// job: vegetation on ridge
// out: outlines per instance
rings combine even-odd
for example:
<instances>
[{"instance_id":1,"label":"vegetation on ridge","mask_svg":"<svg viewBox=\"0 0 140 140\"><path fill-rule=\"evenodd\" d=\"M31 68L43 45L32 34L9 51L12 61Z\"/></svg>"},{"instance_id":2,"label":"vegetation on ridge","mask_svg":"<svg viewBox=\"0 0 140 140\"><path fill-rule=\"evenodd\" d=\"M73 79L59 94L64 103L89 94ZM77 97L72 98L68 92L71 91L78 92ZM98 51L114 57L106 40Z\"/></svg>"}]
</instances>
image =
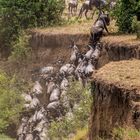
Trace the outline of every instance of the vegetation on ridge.
<instances>
[{"instance_id":1,"label":"vegetation on ridge","mask_svg":"<svg viewBox=\"0 0 140 140\"><path fill-rule=\"evenodd\" d=\"M23 106L24 101L23 100L21 96L21 92L24 90L24 86L21 85L23 85L18 79L18 82L15 76L14 76L11 78L3 72L0 72L0 133L5 132L5 131L11 124L17 125L19 120L20 114L22 112Z\"/></svg>"}]
</instances>

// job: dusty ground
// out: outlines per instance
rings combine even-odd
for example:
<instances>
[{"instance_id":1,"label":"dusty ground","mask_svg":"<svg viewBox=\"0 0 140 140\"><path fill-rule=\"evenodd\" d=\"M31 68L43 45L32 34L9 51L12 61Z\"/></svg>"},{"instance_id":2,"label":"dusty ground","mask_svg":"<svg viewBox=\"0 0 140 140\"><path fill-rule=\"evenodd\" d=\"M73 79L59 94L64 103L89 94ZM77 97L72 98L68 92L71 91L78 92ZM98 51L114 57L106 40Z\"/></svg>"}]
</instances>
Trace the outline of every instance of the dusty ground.
<instances>
[{"instance_id":1,"label":"dusty ground","mask_svg":"<svg viewBox=\"0 0 140 140\"><path fill-rule=\"evenodd\" d=\"M116 85L120 87L126 88L129 89L139 89L140 91L140 61L138 60L126 60L128 61L111 62L100 69L98 71L95 75L93 75L94 77L111 85L111 84Z\"/></svg>"}]
</instances>

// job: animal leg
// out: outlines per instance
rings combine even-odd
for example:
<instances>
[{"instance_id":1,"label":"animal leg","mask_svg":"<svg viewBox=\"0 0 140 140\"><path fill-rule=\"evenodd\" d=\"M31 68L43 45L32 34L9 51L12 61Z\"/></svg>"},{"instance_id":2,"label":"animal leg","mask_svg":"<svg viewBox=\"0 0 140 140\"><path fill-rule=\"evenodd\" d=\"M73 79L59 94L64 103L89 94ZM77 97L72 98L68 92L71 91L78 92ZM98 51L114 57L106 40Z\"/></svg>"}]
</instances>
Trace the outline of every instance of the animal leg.
<instances>
[{"instance_id":1,"label":"animal leg","mask_svg":"<svg viewBox=\"0 0 140 140\"><path fill-rule=\"evenodd\" d=\"M70 3L68 6L68 19L70 16Z\"/></svg>"},{"instance_id":2,"label":"animal leg","mask_svg":"<svg viewBox=\"0 0 140 140\"><path fill-rule=\"evenodd\" d=\"M77 9L78 5L76 5L75 10L75 16L77 13Z\"/></svg>"},{"instance_id":3,"label":"animal leg","mask_svg":"<svg viewBox=\"0 0 140 140\"><path fill-rule=\"evenodd\" d=\"M73 13L74 8L71 7L71 15L74 16Z\"/></svg>"},{"instance_id":4,"label":"animal leg","mask_svg":"<svg viewBox=\"0 0 140 140\"><path fill-rule=\"evenodd\" d=\"M82 6L79 13L78 18L81 18L84 11L83 6Z\"/></svg>"},{"instance_id":5,"label":"animal leg","mask_svg":"<svg viewBox=\"0 0 140 140\"><path fill-rule=\"evenodd\" d=\"M95 13L96 9L94 10L93 10L91 18L93 19L93 17Z\"/></svg>"},{"instance_id":6,"label":"animal leg","mask_svg":"<svg viewBox=\"0 0 140 140\"><path fill-rule=\"evenodd\" d=\"M88 19L87 15L88 11L88 9L86 9L85 14L86 19Z\"/></svg>"}]
</instances>

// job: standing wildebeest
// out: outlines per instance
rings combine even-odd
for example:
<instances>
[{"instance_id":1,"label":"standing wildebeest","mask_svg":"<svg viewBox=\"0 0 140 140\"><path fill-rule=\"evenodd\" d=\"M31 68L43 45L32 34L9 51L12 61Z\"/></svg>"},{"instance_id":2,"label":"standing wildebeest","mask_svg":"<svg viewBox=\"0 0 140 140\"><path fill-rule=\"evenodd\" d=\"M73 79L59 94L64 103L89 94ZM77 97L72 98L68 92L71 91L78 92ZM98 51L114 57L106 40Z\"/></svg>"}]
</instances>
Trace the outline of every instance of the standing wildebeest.
<instances>
[{"instance_id":1,"label":"standing wildebeest","mask_svg":"<svg viewBox=\"0 0 140 140\"><path fill-rule=\"evenodd\" d=\"M106 0L85 0L85 2L83 3L81 8L79 14L78 18L81 18L83 13L84 12L85 12L85 16L87 19L87 15L88 11L93 9L93 7L96 7L99 11L101 14L102 8L103 8L108 5L107 4ZM92 13L92 18L93 18L95 11Z\"/></svg>"},{"instance_id":2,"label":"standing wildebeest","mask_svg":"<svg viewBox=\"0 0 140 140\"><path fill-rule=\"evenodd\" d=\"M72 15L73 17L73 10L76 15L78 4L78 0L70 0L68 4L68 8L69 16Z\"/></svg>"}]
</instances>

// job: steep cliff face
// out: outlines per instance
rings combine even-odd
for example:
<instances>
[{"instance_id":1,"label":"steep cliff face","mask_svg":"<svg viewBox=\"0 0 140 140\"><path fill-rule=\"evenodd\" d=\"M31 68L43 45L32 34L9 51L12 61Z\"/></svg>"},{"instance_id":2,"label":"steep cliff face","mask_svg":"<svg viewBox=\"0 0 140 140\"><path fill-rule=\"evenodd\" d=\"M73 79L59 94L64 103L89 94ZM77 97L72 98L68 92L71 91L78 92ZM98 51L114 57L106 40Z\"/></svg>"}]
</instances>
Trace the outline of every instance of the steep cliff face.
<instances>
[{"instance_id":1,"label":"steep cliff face","mask_svg":"<svg viewBox=\"0 0 140 140\"><path fill-rule=\"evenodd\" d=\"M90 140L94 140L95 136L99 135L102 136L110 136L113 128L119 125L123 125L128 124L137 128L139 128L139 118L138 120L139 114L139 99L140 99L137 88L133 88L133 85L131 88L121 85L121 82L115 83L112 81L111 83L102 77L102 69L99 69L93 80L92 84L93 90L93 98L94 102L92 107L92 111L90 123L89 136ZM23 71L21 75L26 75L27 79L31 77L34 72L39 69L46 66L54 66L56 61L62 58L66 62L70 61L69 60L71 50L68 47L73 39L80 49L80 51L85 51L88 40L88 35L84 33L73 33L68 34L64 33L42 32L35 30L31 32L32 37L30 43L32 50L32 59L24 66L20 67L21 71ZM127 37L120 36L117 41L112 39L112 36L109 37L102 40L103 49L100 57L98 63L98 68L100 68L111 61L127 60L134 58L140 58L140 51L139 42L135 44L128 43L129 39L123 40ZM46 103L46 98L43 96L40 100L41 104ZM110 75L112 69L111 64L107 71L110 72L105 75ZM125 70L126 73L126 69L131 67L128 66ZM128 79L131 75L125 78ZM116 65L120 65L117 62ZM123 69L123 65L120 69ZM131 66L132 68L136 66ZM44 93L46 89L42 92ZM128 80L123 80L126 81Z\"/></svg>"},{"instance_id":2,"label":"steep cliff face","mask_svg":"<svg viewBox=\"0 0 140 140\"><path fill-rule=\"evenodd\" d=\"M63 33L56 31L58 32L46 32L35 30L34 29L31 33L32 36L30 44L37 59L36 58L36 63L37 63L43 66L44 64L53 62L59 58L62 58L66 60L64 61L69 61L70 53L70 49L67 48L71 45L71 43L72 39L77 44L79 48L83 51L87 49L86 45L87 47L89 37L87 33L81 33L83 32L77 33L77 32L67 34L69 33L67 31ZM97 67L99 68L112 61L126 60L134 58L140 59L140 40L136 41L135 38L137 37L133 36L130 36L121 35L117 36L112 36L106 37L102 39L102 44L103 48L101 56L98 62L98 66Z\"/></svg>"},{"instance_id":3,"label":"steep cliff face","mask_svg":"<svg viewBox=\"0 0 140 140\"><path fill-rule=\"evenodd\" d=\"M108 63L111 61L116 61L132 59L134 58L139 59L140 57L140 41L135 39L136 38L135 36L127 35L120 35L118 36L111 36L105 37L102 39L103 51L100 59L98 63L99 67L99 68Z\"/></svg>"},{"instance_id":4,"label":"steep cliff face","mask_svg":"<svg viewBox=\"0 0 140 140\"><path fill-rule=\"evenodd\" d=\"M79 48L85 48L87 44L88 36L87 34L81 33L70 33L68 34L67 32L62 33L62 31L56 32L55 31L45 32L33 30L31 33L32 37L30 41L30 45L32 49L33 53L35 57L33 58L36 62L36 66L41 67L47 64L47 65L50 64L55 63L58 59L62 59L66 61L64 62L68 62L70 57L71 49L69 48L72 44L72 40L73 41L77 44Z\"/></svg>"},{"instance_id":5,"label":"steep cliff face","mask_svg":"<svg viewBox=\"0 0 140 140\"><path fill-rule=\"evenodd\" d=\"M140 74L140 61L138 60L134 60L132 61L128 61L112 62L103 67L94 75L93 76L92 88L93 88L92 92L94 101L92 106L91 113L89 129L89 139L91 140L95 140L98 136L103 137L107 137L111 139L111 134L114 128L120 126L128 126L140 129L140 84L139 80Z\"/></svg>"},{"instance_id":6,"label":"steep cliff face","mask_svg":"<svg viewBox=\"0 0 140 140\"><path fill-rule=\"evenodd\" d=\"M98 62L98 66L99 71L97 73L94 77L92 84L93 90L93 100L94 100L92 108L89 131L89 140L95 140L96 136L100 136L105 137L105 136L110 137L112 132L113 128L120 126L124 126L128 125L136 128L140 128L139 119L139 104L140 98L139 91L135 85L131 85L134 81L129 80L135 78L140 77L135 75L135 71L134 68L139 65L138 61L135 66L132 61L130 65L129 62L112 63L104 67L107 68L106 72L105 76L110 76L111 79L106 80L106 77L101 77L104 75L101 73L105 71L103 66L111 61L116 61L134 59L134 58L139 59L140 57L140 42L135 40L135 36L111 36L105 37L102 41L103 49L100 58ZM70 40L73 38L81 50L85 50L83 46L86 46L88 41L88 34L65 34L47 33L37 32L33 31L32 34L31 44L33 51L38 53L41 61L45 63L42 66L48 62L51 62L57 59L57 56L63 56L64 61L68 61L69 56L70 52L69 52L67 47L71 44ZM117 78L113 76L119 76L120 81L115 81ZM128 73L128 69L131 72L127 76L124 74ZM129 82L127 86L122 82ZM124 75L126 79L121 79ZM123 74L119 71L124 70ZM114 67L114 73L111 72ZM42 54L47 53L47 56ZM134 73L131 73L132 68ZM103 69L99 69L99 68L103 67ZM118 70L118 65L120 67ZM134 75L137 77L133 77Z\"/></svg>"}]
</instances>

